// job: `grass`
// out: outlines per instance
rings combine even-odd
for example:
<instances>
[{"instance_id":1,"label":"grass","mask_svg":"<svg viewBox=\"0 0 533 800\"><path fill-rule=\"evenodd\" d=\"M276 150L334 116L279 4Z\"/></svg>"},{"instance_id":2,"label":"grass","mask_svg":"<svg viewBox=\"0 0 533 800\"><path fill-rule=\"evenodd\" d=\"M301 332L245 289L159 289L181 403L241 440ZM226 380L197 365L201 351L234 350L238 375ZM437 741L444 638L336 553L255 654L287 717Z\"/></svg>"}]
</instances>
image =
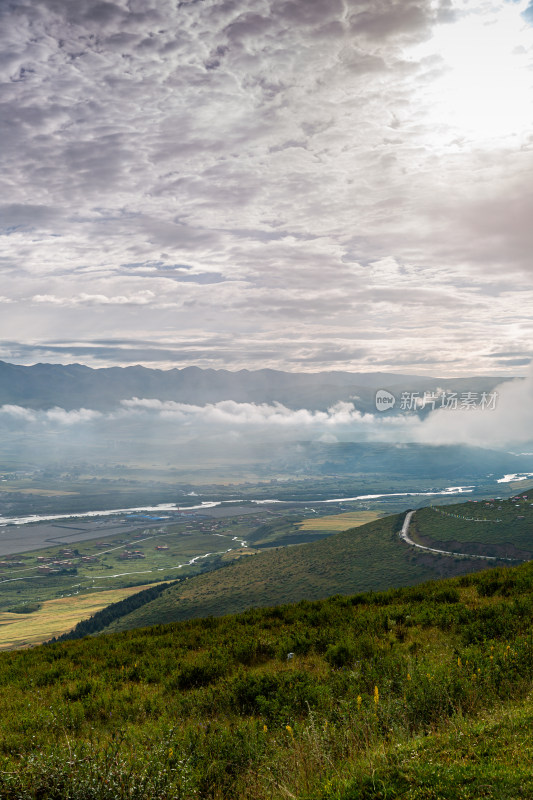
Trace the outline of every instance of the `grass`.
<instances>
[{"instance_id":1,"label":"grass","mask_svg":"<svg viewBox=\"0 0 533 800\"><path fill-rule=\"evenodd\" d=\"M238 616L203 619L0 654L0 795L3 800L194 800L383 800L510 799L532 797L531 758L533 754L533 564L525 564L387 592L361 594L248 611Z\"/></svg>"},{"instance_id":2,"label":"grass","mask_svg":"<svg viewBox=\"0 0 533 800\"><path fill-rule=\"evenodd\" d=\"M386 589L390 586L410 585L443 575L457 574L473 568L473 563L414 551L401 542L398 535L404 515L392 515L313 543L271 550L236 562L217 570L183 581L167 590L152 602L113 623L110 631L207 616L237 613L253 606L266 606L289 601L320 599L338 593Z\"/></svg>"},{"instance_id":3,"label":"grass","mask_svg":"<svg viewBox=\"0 0 533 800\"><path fill-rule=\"evenodd\" d=\"M531 536L531 527L533 523L533 499L523 499L524 491L518 498L464 503L450 506L435 506L417 510L413 518L411 533L422 543L429 543L453 549L459 545L466 545L466 552L495 556L523 559L533 556L533 544Z\"/></svg>"},{"instance_id":4,"label":"grass","mask_svg":"<svg viewBox=\"0 0 533 800\"><path fill-rule=\"evenodd\" d=\"M111 591L149 586L155 582L193 576L260 551L255 546L273 545L278 541L305 541L313 535L297 531L296 522L302 515L273 514L259 510L253 514L211 519L186 518L180 523L130 531L118 529L110 536L98 530L93 531L95 538L70 544L73 556L61 555L67 544L49 546L15 556L13 565L8 559L0 570L0 614L25 606L44 603L77 593L87 595L92 605L94 593L103 593L99 601L103 606L123 597ZM25 628L14 628L9 616L0 617L0 625L7 639L4 644L0 630L0 646L21 646L27 643L44 641L66 630L82 618L69 618L67 627L59 620L55 628L45 614L34 615ZM39 559L44 557L70 561L72 565L64 574L39 574ZM120 560L125 549L142 551L144 558L136 560ZM83 556L98 557L97 562L83 562ZM56 528L57 536L68 534L69 529ZM245 548L240 546L245 539L252 546ZM202 557L193 564L187 563L198 556ZM156 550L159 545L169 549Z\"/></svg>"},{"instance_id":5,"label":"grass","mask_svg":"<svg viewBox=\"0 0 533 800\"><path fill-rule=\"evenodd\" d=\"M362 759L352 766L355 776L343 785L336 794L342 800L350 800L363 797L384 798L402 797L406 800L475 800L490 798L494 800L515 800L533 796L533 776L531 770L533 759L533 715L530 696L522 703L503 705L474 719L459 717L441 731L428 736L417 737L412 741L372 753L370 759L372 770L370 776ZM336 795L331 789L322 793L323 800Z\"/></svg>"},{"instance_id":6,"label":"grass","mask_svg":"<svg viewBox=\"0 0 533 800\"><path fill-rule=\"evenodd\" d=\"M138 591L138 587L97 592L45 601L38 607L29 613L13 612L0 612L0 650L7 650L24 647L41 643L70 630L81 620L87 618L108 605L119 601Z\"/></svg>"},{"instance_id":7,"label":"grass","mask_svg":"<svg viewBox=\"0 0 533 800\"><path fill-rule=\"evenodd\" d=\"M327 531L331 531L336 532L359 526L378 519L381 515L379 512L367 511L355 511L316 518L316 517L304 519L298 526L300 530Z\"/></svg>"},{"instance_id":8,"label":"grass","mask_svg":"<svg viewBox=\"0 0 533 800\"><path fill-rule=\"evenodd\" d=\"M231 540L233 536L246 537L254 527L254 522L238 517L219 521L204 520L186 521L160 529L153 528L126 533L120 530L112 536L106 536L95 529L95 539L45 547L15 556L15 560L24 560L24 566L5 566L0 568L0 609L5 611L15 604L51 600L72 591L73 584L82 592L94 593L94 587L114 589L125 588L132 584L147 585L165 579L173 580L183 575L193 575L201 572L205 565L214 565L226 550L240 544ZM76 574L38 575L39 557L66 558L76 567ZM143 551L144 559L121 561L120 556L126 549ZM193 565L188 565L189 560L207 553L213 554ZM66 557L60 553L67 547L74 549L75 555ZM82 562L82 556L98 557L97 562ZM69 532L58 528L57 536ZM156 546L168 546L166 550L156 550ZM211 527L215 529L216 535L211 531Z\"/></svg>"}]
</instances>

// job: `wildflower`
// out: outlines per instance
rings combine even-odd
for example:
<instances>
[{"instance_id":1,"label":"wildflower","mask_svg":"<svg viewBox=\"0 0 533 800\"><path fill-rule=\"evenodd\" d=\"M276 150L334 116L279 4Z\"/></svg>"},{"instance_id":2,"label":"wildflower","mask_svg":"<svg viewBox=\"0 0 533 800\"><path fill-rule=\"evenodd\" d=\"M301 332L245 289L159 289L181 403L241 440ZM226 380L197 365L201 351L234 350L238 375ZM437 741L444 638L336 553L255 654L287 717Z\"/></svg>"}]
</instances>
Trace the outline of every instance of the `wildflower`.
<instances>
[{"instance_id":1,"label":"wildflower","mask_svg":"<svg viewBox=\"0 0 533 800\"><path fill-rule=\"evenodd\" d=\"M268 730L267 726L265 723L263 726L263 731L265 734Z\"/></svg>"},{"instance_id":2,"label":"wildflower","mask_svg":"<svg viewBox=\"0 0 533 800\"><path fill-rule=\"evenodd\" d=\"M410 681L411 681L411 678L410 673L407 673L407 680Z\"/></svg>"},{"instance_id":3,"label":"wildflower","mask_svg":"<svg viewBox=\"0 0 533 800\"><path fill-rule=\"evenodd\" d=\"M374 689L374 702L376 706L378 705L379 701L379 691L377 686L375 686Z\"/></svg>"},{"instance_id":4,"label":"wildflower","mask_svg":"<svg viewBox=\"0 0 533 800\"><path fill-rule=\"evenodd\" d=\"M360 709L362 701L362 699L361 695L358 695L357 698L357 705L358 709Z\"/></svg>"},{"instance_id":5,"label":"wildflower","mask_svg":"<svg viewBox=\"0 0 533 800\"><path fill-rule=\"evenodd\" d=\"M286 729L289 734L290 734L291 738L293 738L294 740L294 735L292 727L290 725L286 725Z\"/></svg>"},{"instance_id":6,"label":"wildflower","mask_svg":"<svg viewBox=\"0 0 533 800\"><path fill-rule=\"evenodd\" d=\"M173 754L173 748L170 748L168 752L169 758L171 758Z\"/></svg>"},{"instance_id":7,"label":"wildflower","mask_svg":"<svg viewBox=\"0 0 533 800\"><path fill-rule=\"evenodd\" d=\"M461 667L462 664L461 659L462 658L458 657L457 662L458 667Z\"/></svg>"}]
</instances>

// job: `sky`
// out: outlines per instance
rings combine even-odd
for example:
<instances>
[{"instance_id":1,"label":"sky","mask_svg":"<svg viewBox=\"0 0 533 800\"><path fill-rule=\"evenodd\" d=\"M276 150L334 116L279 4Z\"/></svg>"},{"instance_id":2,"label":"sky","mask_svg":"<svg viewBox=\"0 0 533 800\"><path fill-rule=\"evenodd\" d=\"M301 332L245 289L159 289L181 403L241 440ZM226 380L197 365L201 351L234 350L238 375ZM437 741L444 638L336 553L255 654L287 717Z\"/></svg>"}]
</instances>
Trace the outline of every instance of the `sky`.
<instances>
[{"instance_id":1,"label":"sky","mask_svg":"<svg viewBox=\"0 0 533 800\"><path fill-rule=\"evenodd\" d=\"M533 354L533 3L483 0L129 0L0 0L0 359L18 364L79 362L95 367L138 364L166 369L191 365L232 369L268 367L290 371L384 371L448 377L472 374L524 376Z\"/></svg>"}]
</instances>

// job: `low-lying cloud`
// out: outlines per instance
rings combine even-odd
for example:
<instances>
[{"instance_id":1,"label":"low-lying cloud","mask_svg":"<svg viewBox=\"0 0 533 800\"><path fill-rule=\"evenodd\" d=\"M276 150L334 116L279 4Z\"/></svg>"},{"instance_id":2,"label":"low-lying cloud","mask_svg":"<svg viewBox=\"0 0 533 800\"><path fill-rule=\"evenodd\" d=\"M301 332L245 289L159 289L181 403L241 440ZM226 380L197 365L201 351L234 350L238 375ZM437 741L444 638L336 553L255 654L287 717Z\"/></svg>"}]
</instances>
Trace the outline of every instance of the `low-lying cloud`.
<instances>
[{"instance_id":1,"label":"low-lying cloud","mask_svg":"<svg viewBox=\"0 0 533 800\"><path fill-rule=\"evenodd\" d=\"M496 387L496 401L493 409L475 410L460 409L454 410L439 409L429 414L416 432L419 436L416 441L435 444L464 443L485 447L501 448L519 445L533 440L533 366L531 364L526 378L506 382Z\"/></svg>"},{"instance_id":2,"label":"low-lying cloud","mask_svg":"<svg viewBox=\"0 0 533 800\"><path fill-rule=\"evenodd\" d=\"M200 405L146 398L133 398L122 401L120 407L106 413L84 408L69 411L59 408L36 410L14 405L0 406L0 428L14 434L18 431L25 431L62 434L69 443L103 442L115 439L122 442L151 441L151 451L155 452L159 443L167 449L175 444L176 448L195 442L207 447L226 448L228 457L243 447L266 442L274 445L286 442L313 441L326 443L347 442L379 442L402 443L413 442L430 445L467 444L487 448L504 448L520 446L533 439L533 367L525 378L503 383L495 389L495 401L485 407L459 408L438 408L423 417L412 411L365 413L357 409L357 402L339 402L327 410L291 409L279 403L246 403L230 400Z\"/></svg>"}]
</instances>

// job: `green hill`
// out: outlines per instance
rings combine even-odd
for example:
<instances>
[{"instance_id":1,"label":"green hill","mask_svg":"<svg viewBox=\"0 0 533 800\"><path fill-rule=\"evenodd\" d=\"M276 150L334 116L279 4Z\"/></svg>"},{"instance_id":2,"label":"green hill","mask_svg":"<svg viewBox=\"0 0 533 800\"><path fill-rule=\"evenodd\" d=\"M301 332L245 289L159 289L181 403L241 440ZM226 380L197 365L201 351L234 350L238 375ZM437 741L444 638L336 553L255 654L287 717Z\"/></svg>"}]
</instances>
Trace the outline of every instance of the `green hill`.
<instances>
[{"instance_id":1,"label":"green hill","mask_svg":"<svg viewBox=\"0 0 533 800\"><path fill-rule=\"evenodd\" d=\"M473 558L461 558L433 553L418 547L409 546L398 537L405 514L391 515L315 542L282 548L275 548L233 562L221 568L173 584L151 601L134 603L135 597L118 605L113 605L62 638L73 638L102 631L113 632L174 621L239 612L251 607L261 607L306 599L314 600L334 595L412 585L425 580L456 575L492 566L529 559L533 554L533 509L526 495L503 500L472 502L418 509L411 520L409 535L416 543L441 550L470 554ZM480 555L490 560L478 559Z\"/></svg>"},{"instance_id":2,"label":"green hill","mask_svg":"<svg viewBox=\"0 0 533 800\"><path fill-rule=\"evenodd\" d=\"M382 800L401 797L409 800L510 799L532 797L533 717L530 700L533 683L533 564L502 568L406 588L247 611L239 615L194 620L0 654L0 797L4 800L240 800Z\"/></svg>"},{"instance_id":3,"label":"green hill","mask_svg":"<svg viewBox=\"0 0 533 800\"><path fill-rule=\"evenodd\" d=\"M483 568L485 564L428 554L409 547L400 541L398 534L404 515L392 515L359 527L351 529L316 542L272 550L242 559L220 569L174 584L155 600L116 620L106 630L111 632L160 623L239 612L251 607L265 606L305 599L314 600L340 593L344 594L419 583L426 580Z\"/></svg>"},{"instance_id":4,"label":"green hill","mask_svg":"<svg viewBox=\"0 0 533 800\"><path fill-rule=\"evenodd\" d=\"M413 540L432 547L488 556L521 560L528 560L533 557L533 504L527 493L506 499L499 499L442 506L429 507L417 510L410 527L410 535Z\"/></svg>"}]
</instances>

